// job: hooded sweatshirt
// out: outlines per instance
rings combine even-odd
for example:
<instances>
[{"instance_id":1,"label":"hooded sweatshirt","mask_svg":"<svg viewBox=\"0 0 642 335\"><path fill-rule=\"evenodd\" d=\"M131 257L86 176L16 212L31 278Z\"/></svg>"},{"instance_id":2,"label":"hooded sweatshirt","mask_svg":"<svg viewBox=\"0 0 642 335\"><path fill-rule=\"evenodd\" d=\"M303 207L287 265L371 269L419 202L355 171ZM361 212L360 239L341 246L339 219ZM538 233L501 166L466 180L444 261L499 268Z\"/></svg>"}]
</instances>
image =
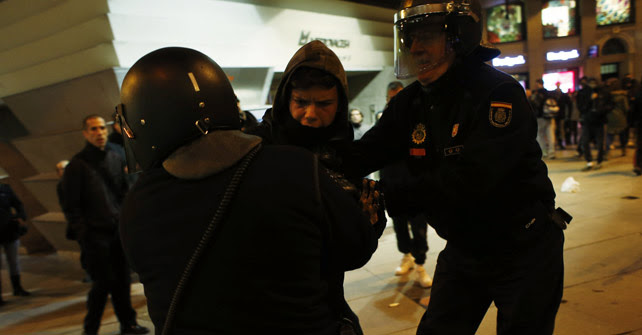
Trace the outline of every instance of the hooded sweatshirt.
<instances>
[{"instance_id":1,"label":"hooded sweatshirt","mask_svg":"<svg viewBox=\"0 0 642 335\"><path fill-rule=\"evenodd\" d=\"M277 90L273 107L265 112L262 122L255 133L265 139L265 143L286 144L304 147L322 156L333 151L329 148L338 145L345 145L353 140L352 128L349 122L348 105L348 93L347 80L344 68L336 54L320 41L315 40L302 46L289 61ZM339 97L338 109L334 121L330 126L322 128L315 128L302 125L291 116L289 108L291 89L291 79L294 72L303 67L307 67L321 70L330 74L336 78L338 85L337 89Z\"/></svg>"}]
</instances>

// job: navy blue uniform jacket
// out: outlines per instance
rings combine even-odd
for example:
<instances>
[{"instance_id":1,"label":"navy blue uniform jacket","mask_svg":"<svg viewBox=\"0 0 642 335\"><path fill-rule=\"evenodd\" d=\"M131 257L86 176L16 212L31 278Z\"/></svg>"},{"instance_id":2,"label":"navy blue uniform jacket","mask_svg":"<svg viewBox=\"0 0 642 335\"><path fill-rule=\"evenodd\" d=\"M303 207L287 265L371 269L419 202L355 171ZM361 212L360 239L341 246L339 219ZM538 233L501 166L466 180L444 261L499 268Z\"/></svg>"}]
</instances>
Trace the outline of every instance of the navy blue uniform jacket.
<instances>
[{"instance_id":1,"label":"navy blue uniform jacket","mask_svg":"<svg viewBox=\"0 0 642 335\"><path fill-rule=\"evenodd\" d=\"M474 251L512 248L535 240L544 225L550 223L550 214L554 206L555 193L547 174L547 167L541 159L541 150L536 141L537 125L535 116L527 101L523 88L511 77L476 59L468 59L457 63L438 80L425 88L417 81L407 87L391 100L378 123L358 141L343 158L347 176L363 175L396 161L405 160L410 170L420 181L406 186L409 196L404 208L394 210L410 213L423 211L439 235L453 245Z\"/></svg>"}]
</instances>

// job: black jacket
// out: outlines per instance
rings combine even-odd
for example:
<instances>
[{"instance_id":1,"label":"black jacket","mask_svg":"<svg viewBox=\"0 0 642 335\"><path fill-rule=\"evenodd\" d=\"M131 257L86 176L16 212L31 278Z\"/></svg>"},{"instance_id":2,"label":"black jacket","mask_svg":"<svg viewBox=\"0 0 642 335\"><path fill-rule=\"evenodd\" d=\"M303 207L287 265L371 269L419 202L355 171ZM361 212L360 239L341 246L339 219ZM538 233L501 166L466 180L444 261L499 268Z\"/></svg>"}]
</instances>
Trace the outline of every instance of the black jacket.
<instances>
[{"instance_id":1,"label":"black jacket","mask_svg":"<svg viewBox=\"0 0 642 335\"><path fill-rule=\"evenodd\" d=\"M64 195L63 210L69 224L67 233L69 238L75 239L82 238L85 233L95 233L112 234L116 232L121 203L128 188L124 170L125 162L115 145L108 142L104 151L88 143L82 151L75 155L65 169L62 181L62 191Z\"/></svg>"},{"instance_id":2,"label":"black jacket","mask_svg":"<svg viewBox=\"0 0 642 335\"><path fill-rule=\"evenodd\" d=\"M268 146L262 149L248 168L225 217L188 283L184 298L180 303L176 322L177 332L188 329L219 334L336 334L336 320L330 299L329 283L337 271L345 271L364 266L378 245L374 230L353 199L336 185L322 168L315 173L315 157L306 150L288 146ZM238 164L234 161L202 176L183 175L179 179L160 167L143 173L125 201L121 223L122 241L131 265L137 271L144 286L150 315L158 333L164 324L172 294L187 261L222 199L225 188ZM217 164L215 160L206 161L208 157L217 157L218 162L238 151L212 153L223 145L203 142L195 143L197 156L185 159L178 158L179 164L200 165ZM215 132L204 137L209 139L219 135Z\"/></svg>"},{"instance_id":3,"label":"black jacket","mask_svg":"<svg viewBox=\"0 0 642 335\"><path fill-rule=\"evenodd\" d=\"M20 233L19 222L16 218L21 218L22 220L26 220L26 216L22 202L18 198L8 184L0 183L0 243L5 243L12 242L19 238L21 234Z\"/></svg>"},{"instance_id":4,"label":"black jacket","mask_svg":"<svg viewBox=\"0 0 642 335\"><path fill-rule=\"evenodd\" d=\"M378 123L357 142L351 152L346 153L345 169L348 175L364 175L396 160L405 160L411 172L422 179L411 186L409 207L420 207L439 235L458 247L478 251L517 246L536 237L541 226L550 222L549 216L554 206L555 193L547 174L547 167L541 159L541 151L536 141L537 123L521 86L513 78L475 59L457 63L438 80L427 87L422 87L418 81L408 86L391 100Z\"/></svg>"}]
</instances>

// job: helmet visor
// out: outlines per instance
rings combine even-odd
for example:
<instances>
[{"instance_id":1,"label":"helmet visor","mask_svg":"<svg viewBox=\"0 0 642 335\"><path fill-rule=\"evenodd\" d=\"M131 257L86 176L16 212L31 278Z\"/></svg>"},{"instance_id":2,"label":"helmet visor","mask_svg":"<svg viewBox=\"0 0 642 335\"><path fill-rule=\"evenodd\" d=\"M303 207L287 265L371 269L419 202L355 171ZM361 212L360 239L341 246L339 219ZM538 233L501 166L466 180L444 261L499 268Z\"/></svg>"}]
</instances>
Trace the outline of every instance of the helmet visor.
<instances>
[{"instance_id":1,"label":"helmet visor","mask_svg":"<svg viewBox=\"0 0 642 335\"><path fill-rule=\"evenodd\" d=\"M471 17L476 21L480 20L471 9L471 1L467 0L451 1L444 1L440 3L424 4L403 9L394 15L395 30L394 28L395 46L394 60L395 66L395 74L399 80L415 76L421 71L429 70L436 67L446 60L449 55L453 50L452 45L457 36L447 36L446 32L447 24L447 17ZM425 45L437 46L437 48L430 48L419 50L418 45ZM417 44L413 51L413 44ZM439 45L442 39L444 44Z\"/></svg>"},{"instance_id":2,"label":"helmet visor","mask_svg":"<svg viewBox=\"0 0 642 335\"><path fill-rule=\"evenodd\" d=\"M404 79L416 76L419 72L429 70L436 67L446 60L447 56L452 50L446 34L445 15L421 15L423 16L399 21L395 25L395 52L394 56L395 72L396 77L400 79Z\"/></svg>"}]
</instances>

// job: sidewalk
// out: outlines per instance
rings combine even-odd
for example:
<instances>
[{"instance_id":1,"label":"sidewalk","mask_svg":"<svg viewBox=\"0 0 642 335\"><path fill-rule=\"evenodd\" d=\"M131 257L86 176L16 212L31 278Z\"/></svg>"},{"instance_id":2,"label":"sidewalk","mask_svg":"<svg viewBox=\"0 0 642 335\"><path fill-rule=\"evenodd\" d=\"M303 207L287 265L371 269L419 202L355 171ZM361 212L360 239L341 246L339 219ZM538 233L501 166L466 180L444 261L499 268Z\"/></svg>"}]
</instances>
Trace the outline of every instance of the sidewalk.
<instances>
[{"instance_id":1,"label":"sidewalk","mask_svg":"<svg viewBox=\"0 0 642 335\"><path fill-rule=\"evenodd\" d=\"M566 232L565 257L566 270L564 299L558 314L555 335L608 335L623 334L642 335L642 198L642 177L635 177L632 171L632 149L626 157L617 157L603 163L603 169L581 173L585 161L572 157L574 150L558 151L558 159L546 161L557 195L557 205L565 208L575 218ZM23 286L34 294L25 298L11 296L8 272L2 270L3 297L8 303L0 309L0 334L81 334L85 308L85 298L90 285L80 282L84 275L77 260L71 255L21 255ZM413 334L429 300L430 289L423 289L414 282L414 273L397 278L392 274L402 256L396 249L396 242L393 229L388 227L380 240L378 250L367 265L346 275L346 297L361 320L365 333L369 335L398 334ZM140 324L152 328L146 308L142 285L137 283L132 286L132 301L137 311ZM429 273L433 272L437 255L445 244L432 229L428 232L430 249L426 266ZM118 334L119 326L109 303L104 314L100 334ZM476 335L495 335L496 308L491 307ZM577 193L561 193L560 188L563 181L572 175L580 184L581 190Z\"/></svg>"}]
</instances>

